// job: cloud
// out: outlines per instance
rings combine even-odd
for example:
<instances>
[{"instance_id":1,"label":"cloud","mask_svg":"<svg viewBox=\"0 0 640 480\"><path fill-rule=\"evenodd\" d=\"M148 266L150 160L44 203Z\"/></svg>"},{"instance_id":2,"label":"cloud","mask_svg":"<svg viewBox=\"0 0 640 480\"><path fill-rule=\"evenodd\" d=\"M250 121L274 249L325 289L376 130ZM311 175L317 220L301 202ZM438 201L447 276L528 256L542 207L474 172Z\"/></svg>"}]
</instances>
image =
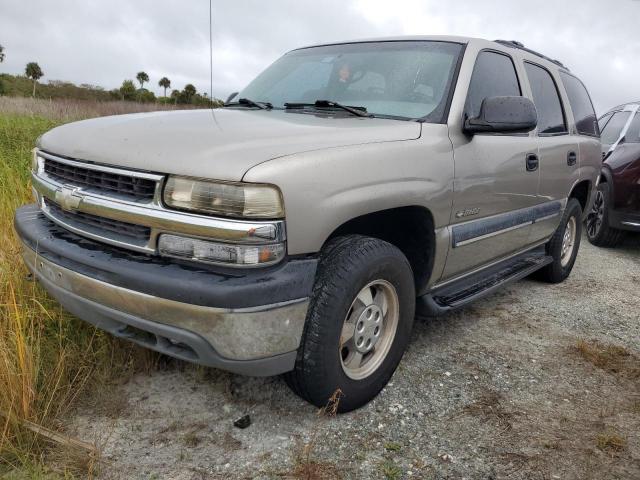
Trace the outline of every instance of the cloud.
<instances>
[{"instance_id":1,"label":"cloud","mask_svg":"<svg viewBox=\"0 0 640 480\"><path fill-rule=\"evenodd\" d=\"M436 0L269 0L213 0L214 95L221 97L244 86L258 73L286 51L304 45L358 38L408 34L450 34L494 38L517 39L529 47L562 61L588 85L599 113L616 104L640 98L636 82L640 75L640 39L636 33L640 2L629 0L579 0L523 2L496 0L462 0L447 2ZM169 76L175 89L192 82L201 91L209 91L209 0L188 0L183 2L112 0L108 2L69 0L30 0L26 1L0 0L0 43L6 47L7 58L0 71L22 73L26 62L37 61L45 72L46 78L101 85L107 88L117 88L125 78L134 79L137 71L144 70L151 76L151 87L160 92L157 82L161 76Z\"/></svg>"}]
</instances>

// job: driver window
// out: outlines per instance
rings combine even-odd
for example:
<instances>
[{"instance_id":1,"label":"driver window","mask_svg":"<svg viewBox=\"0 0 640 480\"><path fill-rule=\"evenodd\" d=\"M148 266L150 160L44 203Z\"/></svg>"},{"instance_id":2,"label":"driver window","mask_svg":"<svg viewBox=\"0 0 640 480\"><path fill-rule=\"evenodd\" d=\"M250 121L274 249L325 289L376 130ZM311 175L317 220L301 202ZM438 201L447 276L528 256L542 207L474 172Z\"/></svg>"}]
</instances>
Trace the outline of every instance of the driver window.
<instances>
[{"instance_id":1,"label":"driver window","mask_svg":"<svg viewBox=\"0 0 640 480\"><path fill-rule=\"evenodd\" d=\"M478 56L473 71L465 108L465 112L468 118L474 118L479 115L482 102L485 98L499 96L521 96L521 90L513 61L508 55L491 51L481 51Z\"/></svg>"}]
</instances>

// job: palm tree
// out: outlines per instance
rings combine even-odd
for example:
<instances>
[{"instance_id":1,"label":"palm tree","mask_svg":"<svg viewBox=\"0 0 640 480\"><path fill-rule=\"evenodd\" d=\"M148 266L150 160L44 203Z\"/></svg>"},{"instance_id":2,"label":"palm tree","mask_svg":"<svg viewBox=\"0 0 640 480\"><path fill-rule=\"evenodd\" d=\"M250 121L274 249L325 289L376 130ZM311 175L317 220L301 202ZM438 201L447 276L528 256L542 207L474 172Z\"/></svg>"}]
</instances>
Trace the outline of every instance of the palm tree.
<instances>
[{"instance_id":1,"label":"palm tree","mask_svg":"<svg viewBox=\"0 0 640 480\"><path fill-rule=\"evenodd\" d=\"M134 82L131 80L124 80L119 90L123 100L134 100L135 98L136 90Z\"/></svg>"},{"instance_id":2,"label":"palm tree","mask_svg":"<svg viewBox=\"0 0 640 480\"><path fill-rule=\"evenodd\" d=\"M1 44L0 47L0 63L2 63L3 62L5 57L4 48Z\"/></svg>"},{"instance_id":3,"label":"palm tree","mask_svg":"<svg viewBox=\"0 0 640 480\"><path fill-rule=\"evenodd\" d=\"M30 62L26 65L25 72L27 77L33 80L33 89L32 96L35 97L35 93L37 80L44 76L44 74L39 66L36 62Z\"/></svg>"},{"instance_id":4,"label":"palm tree","mask_svg":"<svg viewBox=\"0 0 640 480\"><path fill-rule=\"evenodd\" d=\"M159 80L158 85L163 88L164 88L164 96L166 99L166 93L167 89L171 87L171 83L169 79L167 77L163 77Z\"/></svg>"},{"instance_id":5,"label":"palm tree","mask_svg":"<svg viewBox=\"0 0 640 480\"><path fill-rule=\"evenodd\" d=\"M196 90L195 86L191 84L187 84L184 88L183 92L185 97L186 97L187 102L190 102L191 98L196 94Z\"/></svg>"},{"instance_id":6,"label":"palm tree","mask_svg":"<svg viewBox=\"0 0 640 480\"><path fill-rule=\"evenodd\" d=\"M149 77L147 73L143 71L137 73L136 78L140 84L142 89L144 83L149 81Z\"/></svg>"}]
</instances>

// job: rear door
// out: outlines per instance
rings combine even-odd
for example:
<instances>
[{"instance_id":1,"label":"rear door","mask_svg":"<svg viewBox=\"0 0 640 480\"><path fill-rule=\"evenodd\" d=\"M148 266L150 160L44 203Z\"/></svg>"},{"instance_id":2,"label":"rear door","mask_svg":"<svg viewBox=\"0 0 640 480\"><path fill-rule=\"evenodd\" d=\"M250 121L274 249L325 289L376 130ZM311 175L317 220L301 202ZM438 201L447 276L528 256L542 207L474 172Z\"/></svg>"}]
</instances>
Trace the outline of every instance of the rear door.
<instances>
[{"instance_id":1,"label":"rear door","mask_svg":"<svg viewBox=\"0 0 640 480\"><path fill-rule=\"evenodd\" d=\"M527 170L527 156L537 155L537 139L531 134L485 134L467 135L459 128L450 128L450 135L454 148L455 174L451 230L452 242L442 280L450 279L507 256L521 249L527 244L530 228L528 220L529 209L535 205L538 186L539 169ZM505 52L486 49L478 53L470 80L464 112L464 116L477 117L484 98L499 96L519 96L523 94L513 57Z\"/></svg>"},{"instance_id":2,"label":"rear door","mask_svg":"<svg viewBox=\"0 0 640 480\"><path fill-rule=\"evenodd\" d=\"M572 187L579 180L579 141L569 133L567 118L558 86L559 78L555 78L551 70L528 59L524 64L533 102L538 112L538 125L536 129L540 170L537 207L533 210L530 243L536 243L545 239L552 235L559 223L559 217L563 206L562 202L568 195Z\"/></svg>"},{"instance_id":3,"label":"rear door","mask_svg":"<svg viewBox=\"0 0 640 480\"><path fill-rule=\"evenodd\" d=\"M560 70L559 75L566 99L565 104L570 107L573 123L569 125L571 137L577 141L579 147L578 160L581 178L589 178L594 182L601 169L602 148L600 138L600 132L596 115L589 93L583 83L576 77L567 71ZM562 198L563 202L570 193L570 188ZM594 187L593 182L590 186L592 191ZM587 202L586 209L591 208Z\"/></svg>"}]
</instances>

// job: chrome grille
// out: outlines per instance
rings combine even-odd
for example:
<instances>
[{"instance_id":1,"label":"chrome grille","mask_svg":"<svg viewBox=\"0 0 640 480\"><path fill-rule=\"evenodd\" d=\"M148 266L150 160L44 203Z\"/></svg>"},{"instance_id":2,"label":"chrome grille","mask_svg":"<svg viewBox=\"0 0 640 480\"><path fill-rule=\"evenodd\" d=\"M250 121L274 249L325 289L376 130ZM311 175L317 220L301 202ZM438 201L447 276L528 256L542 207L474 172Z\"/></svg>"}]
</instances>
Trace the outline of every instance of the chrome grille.
<instances>
[{"instance_id":1,"label":"chrome grille","mask_svg":"<svg viewBox=\"0 0 640 480\"><path fill-rule=\"evenodd\" d=\"M157 254L157 238L163 233L217 239L226 243L251 244L278 243L286 241L285 221L255 221L224 219L167 209L161 202L161 187L167 175L69 159L36 149L36 156L31 178L38 202L44 214L57 225L78 235L121 248L148 254Z\"/></svg>"},{"instance_id":2,"label":"chrome grille","mask_svg":"<svg viewBox=\"0 0 640 480\"><path fill-rule=\"evenodd\" d=\"M95 230L104 235L106 231L129 241L133 241L137 244L146 244L149 238L151 231L149 227L133 224L94 215L82 212L72 212L64 210L57 204L46 200L45 205L50 215L62 222L77 228L81 228L85 230Z\"/></svg>"},{"instance_id":3,"label":"chrome grille","mask_svg":"<svg viewBox=\"0 0 640 480\"><path fill-rule=\"evenodd\" d=\"M89 188L106 193L114 193L141 200L150 200L154 197L156 186L156 182L149 179L125 175L88 168L56 161L49 158L45 158L43 168L44 172L50 177L65 184L86 188Z\"/></svg>"}]
</instances>

